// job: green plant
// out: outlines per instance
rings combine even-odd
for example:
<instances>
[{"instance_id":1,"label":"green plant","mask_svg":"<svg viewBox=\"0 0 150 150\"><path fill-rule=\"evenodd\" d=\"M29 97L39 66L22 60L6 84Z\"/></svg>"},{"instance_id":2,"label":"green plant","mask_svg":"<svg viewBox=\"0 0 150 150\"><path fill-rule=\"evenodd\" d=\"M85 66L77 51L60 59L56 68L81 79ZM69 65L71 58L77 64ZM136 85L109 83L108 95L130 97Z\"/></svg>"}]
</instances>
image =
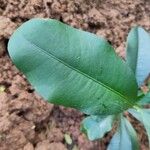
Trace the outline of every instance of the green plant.
<instances>
[{"instance_id":1,"label":"green plant","mask_svg":"<svg viewBox=\"0 0 150 150\"><path fill-rule=\"evenodd\" d=\"M107 150L122 150L126 149L131 150L138 150L139 146L136 133L129 121L124 117L123 112L127 111L140 121L142 122L147 132L150 142L150 109L144 109L144 105L150 102L150 93L145 95L138 91L150 72L150 34L140 27L134 27L129 33L127 41L127 53L126 62L125 62L115 54L115 51L105 39L98 37L93 34L79 30L73 28L58 21L49 19L32 19L24 24L15 31L9 41L8 47L9 53L14 63L26 76L29 81L38 92L48 101L55 104L78 109L89 116L82 121L81 130L86 133L89 139L93 140L101 138L112 129L115 122L118 128L109 145Z\"/></svg>"}]
</instances>

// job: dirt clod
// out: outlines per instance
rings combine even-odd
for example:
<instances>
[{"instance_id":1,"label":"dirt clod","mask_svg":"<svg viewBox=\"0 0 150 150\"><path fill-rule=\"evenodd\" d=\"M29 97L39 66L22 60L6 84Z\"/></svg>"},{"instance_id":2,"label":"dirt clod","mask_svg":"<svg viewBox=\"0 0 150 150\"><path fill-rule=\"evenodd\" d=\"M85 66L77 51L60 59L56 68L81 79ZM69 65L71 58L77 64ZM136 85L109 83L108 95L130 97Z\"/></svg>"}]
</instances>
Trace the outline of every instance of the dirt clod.
<instances>
[{"instance_id":1,"label":"dirt clod","mask_svg":"<svg viewBox=\"0 0 150 150\"><path fill-rule=\"evenodd\" d=\"M48 141L44 141L40 143L39 142L36 148L34 149L37 150L67 150L67 148L61 143L49 143Z\"/></svg>"}]
</instances>

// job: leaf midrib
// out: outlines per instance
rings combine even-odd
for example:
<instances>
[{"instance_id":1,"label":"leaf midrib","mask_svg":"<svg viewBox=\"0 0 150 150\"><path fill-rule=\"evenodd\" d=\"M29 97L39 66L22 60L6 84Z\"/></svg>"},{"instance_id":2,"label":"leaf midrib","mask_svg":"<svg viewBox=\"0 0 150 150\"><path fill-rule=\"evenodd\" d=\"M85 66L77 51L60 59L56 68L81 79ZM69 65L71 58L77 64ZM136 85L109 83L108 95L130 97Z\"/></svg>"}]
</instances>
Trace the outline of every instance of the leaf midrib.
<instances>
[{"instance_id":1,"label":"leaf midrib","mask_svg":"<svg viewBox=\"0 0 150 150\"><path fill-rule=\"evenodd\" d=\"M127 97L126 97L119 92L113 89L107 85L98 80L87 74L74 67L73 67L69 64L65 62L59 58L58 58L53 54L49 52L49 53L37 45L38 44L33 43L33 41L31 41L24 36L26 35L20 34L24 39L25 40L33 46L37 48L40 52L42 52L48 56L48 57L52 57L55 61L56 60L64 65L69 68L70 68L75 71L79 73L80 74L81 74L86 77L99 84L103 87L104 87L117 95L124 99L129 106L133 106L133 103L129 102Z\"/></svg>"}]
</instances>

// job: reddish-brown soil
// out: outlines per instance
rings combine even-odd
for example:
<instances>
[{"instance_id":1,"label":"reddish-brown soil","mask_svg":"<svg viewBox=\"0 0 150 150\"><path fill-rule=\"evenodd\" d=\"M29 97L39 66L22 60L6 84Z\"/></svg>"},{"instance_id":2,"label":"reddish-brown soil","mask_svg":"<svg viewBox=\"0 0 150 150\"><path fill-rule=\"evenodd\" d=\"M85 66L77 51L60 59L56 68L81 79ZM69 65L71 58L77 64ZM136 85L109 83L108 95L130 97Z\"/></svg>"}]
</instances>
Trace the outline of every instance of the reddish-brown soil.
<instances>
[{"instance_id":1,"label":"reddish-brown soil","mask_svg":"<svg viewBox=\"0 0 150 150\"><path fill-rule=\"evenodd\" d=\"M123 57L125 56L124 52L126 36L130 28L135 25L140 25L150 31L150 0L106 0L105 1L99 0L31 0L0 0L0 86L6 87L4 91L0 93L0 150L67 150L65 149L74 150L105 150L109 142L111 135L111 133L107 135L104 139L100 141L91 142L79 131L80 123L84 115L75 110L56 106L47 103L39 96L35 92L26 80L24 76L16 69L9 58L7 51L7 43L10 36L16 28L24 22L34 17L45 17L54 18L77 28L92 32L105 37L109 40L116 49L116 52ZM134 119L131 117L129 118L138 132L138 136L141 143L141 150L148 150L148 143L145 131L141 125ZM64 134L69 134L72 139L72 145L67 144L64 138Z\"/></svg>"}]
</instances>

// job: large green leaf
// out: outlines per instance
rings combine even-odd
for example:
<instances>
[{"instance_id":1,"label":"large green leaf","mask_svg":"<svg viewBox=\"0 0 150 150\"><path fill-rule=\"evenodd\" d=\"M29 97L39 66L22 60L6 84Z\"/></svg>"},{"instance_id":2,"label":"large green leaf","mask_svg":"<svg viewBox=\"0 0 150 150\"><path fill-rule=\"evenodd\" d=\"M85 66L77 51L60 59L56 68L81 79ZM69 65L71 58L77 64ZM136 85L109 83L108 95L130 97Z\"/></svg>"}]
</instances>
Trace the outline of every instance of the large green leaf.
<instances>
[{"instance_id":1,"label":"large green leaf","mask_svg":"<svg viewBox=\"0 0 150 150\"><path fill-rule=\"evenodd\" d=\"M130 123L126 118L122 117L121 118L120 126L119 126L117 131L111 140L109 145L108 146L107 150L139 150L139 146L138 142L137 135L134 129Z\"/></svg>"},{"instance_id":2,"label":"large green leaf","mask_svg":"<svg viewBox=\"0 0 150 150\"><path fill-rule=\"evenodd\" d=\"M137 111L134 109L130 109L129 112L138 120L143 124L146 130L148 136L149 144L149 148L150 146L150 109L140 109Z\"/></svg>"},{"instance_id":3,"label":"large green leaf","mask_svg":"<svg viewBox=\"0 0 150 150\"><path fill-rule=\"evenodd\" d=\"M127 39L127 62L135 74L136 76L137 81L139 86L141 86L145 80L148 76L150 72L150 34L146 32L143 28L139 27L134 27L130 32Z\"/></svg>"},{"instance_id":4,"label":"large green leaf","mask_svg":"<svg viewBox=\"0 0 150 150\"><path fill-rule=\"evenodd\" d=\"M73 28L58 21L49 19L32 19L21 26L12 36L8 44L9 53L13 61L19 69L23 72L34 87L45 99L52 103L75 108L80 110L85 113L97 115L98 114L111 114L120 112L132 106L137 97L137 84L134 75L126 63L116 55L113 48L109 45L107 41L102 38L100 38L93 34L79 30Z\"/></svg>"},{"instance_id":5,"label":"large green leaf","mask_svg":"<svg viewBox=\"0 0 150 150\"><path fill-rule=\"evenodd\" d=\"M82 131L87 135L90 140L94 140L102 138L105 134L111 130L113 125L114 119L115 118L114 115L109 115L111 116L90 116L84 119L81 124L81 131Z\"/></svg>"}]
</instances>

